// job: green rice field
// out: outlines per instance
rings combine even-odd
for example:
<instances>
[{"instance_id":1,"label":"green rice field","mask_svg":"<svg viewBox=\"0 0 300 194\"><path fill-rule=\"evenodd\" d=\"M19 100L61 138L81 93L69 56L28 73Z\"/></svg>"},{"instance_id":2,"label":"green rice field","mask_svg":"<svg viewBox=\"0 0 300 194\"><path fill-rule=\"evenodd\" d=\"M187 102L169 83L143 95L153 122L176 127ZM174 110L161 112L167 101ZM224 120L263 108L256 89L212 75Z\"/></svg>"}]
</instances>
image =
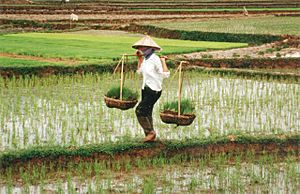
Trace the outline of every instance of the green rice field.
<instances>
[{"instance_id":1,"label":"green rice field","mask_svg":"<svg viewBox=\"0 0 300 194\"><path fill-rule=\"evenodd\" d=\"M114 162L96 161L91 163L82 161L73 162L64 167L56 167L50 163L50 165L30 166L25 169L18 170L10 168L3 172L0 178L0 192L5 193L113 193L215 193L300 193L300 164L297 160L295 154L290 154L283 159L278 158L276 155L268 155L257 157L250 152L245 154L236 156L221 155L196 158L184 156L174 157L167 159L163 157L157 157L153 159L138 159L134 161L123 160Z\"/></svg>"},{"instance_id":2,"label":"green rice field","mask_svg":"<svg viewBox=\"0 0 300 194\"><path fill-rule=\"evenodd\" d=\"M165 103L177 100L178 92L178 74L171 68L171 77L164 80L162 95L153 110L154 126L157 133L157 143L142 143L144 133L137 120L134 108L124 111L107 107L104 101L104 96L111 87L120 85L120 73L83 73L64 75L47 74L47 76L26 75L18 77L0 77L0 194L44 193L163 193L299 193L300 183L299 142L300 118L300 85L297 79L290 79L283 77L251 76L245 77L206 71L195 70L183 71L182 100L189 99L195 107L196 118L190 126L179 126L162 123L159 114ZM19 70L40 66L73 66L64 61L76 61L80 64L116 65L122 54L135 52L130 46L142 37L135 34L119 35L60 33L24 33L0 35L0 67L23 67ZM233 43L177 40L155 38L156 42L164 49L161 54L185 53L196 51L245 47L245 43ZM140 94L142 79L135 71L125 71L125 86ZM231 145L237 142L234 152L216 152L208 147ZM238 144L251 147L262 146L263 150L256 153L255 149L239 150ZM165 151L157 155L150 154L160 149ZM282 152L276 150L276 146L287 148ZM208 152L198 153L202 145ZM189 152L182 152L185 147L191 148ZM265 150L268 146L273 149ZM16 59L12 54L18 55Z\"/></svg>"},{"instance_id":3,"label":"green rice field","mask_svg":"<svg viewBox=\"0 0 300 194\"><path fill-rule=\"evenodd\" d=\"M273 35L287 34L300 35L300 25L298 25L300 22L300 17L286 17L264 16L256 17L249 17L226 19L212 19L186 22L187 21L170 22L166 22L150 23L153 25L164 28L176 30L198 31L213 32L233 33L252 34L275 34Z\"/></svg>"},{"instance_id":4,"label":"green rice field","mask_svg":"<svg viewBox=\"0 0 300 194\"><path fill-rule=\"evenodd\" d=\"M123 35L124 36L114 35L91 35L79 34L57 33L25 33L23 34L12 34L0 36L0 46L1 52L21 55L34 56L46 58L56 58L76 60L80 61L81 64L97 64L105 62L110 62L115 58L120 58L123 53L133 53L136 51L130 47L132 44L139 40L141 36ZM211 42L205 41L196 41L178 40L154 38L154 39L163 49L162 54L185 53L208 50L225 49L248 46L244 43ZM0 66L11 66L21 61L12 60L10 64L7 58L2 57L0 60ZM28 62L24 62L25 65L28 65ZM31 65L36 65L33 61Z\"/></svg>"},{"instance_id":5,"label":"green rice field","mask_svg":"<svg viewBox=\"0 0 300 194\"><path fill-rule=\"evenodd\" d=\"M111 86L119 84L119 78L110 74L89 74L74 76L51 76L47 78L29 77L22 79L14 79L8 80L0 78L0 129L0 150L26 148L37 145L81 145L115 141L122 139L123 137L142 138L143 134L135 116L134 109L123 111L116 109L110 109L106 107L103 98ZM281 82L269 80L247 80L236 78L211 77L209 73L187 72L182 97L192 100L195 105L196 118L192 125L185 127L178 127L162 123L159 117L159 112L162 107L162 103L177 99L177 78L170 79L165 82L165 89L154 111L154 122L160 139L179 139L225 135L232 132L241 132L255 135L264 134L298 133L300 128L300 87L298 83ZM125 85L138 92L141 80L135 73L128 73Z\"/></svg>"}]
</instances>

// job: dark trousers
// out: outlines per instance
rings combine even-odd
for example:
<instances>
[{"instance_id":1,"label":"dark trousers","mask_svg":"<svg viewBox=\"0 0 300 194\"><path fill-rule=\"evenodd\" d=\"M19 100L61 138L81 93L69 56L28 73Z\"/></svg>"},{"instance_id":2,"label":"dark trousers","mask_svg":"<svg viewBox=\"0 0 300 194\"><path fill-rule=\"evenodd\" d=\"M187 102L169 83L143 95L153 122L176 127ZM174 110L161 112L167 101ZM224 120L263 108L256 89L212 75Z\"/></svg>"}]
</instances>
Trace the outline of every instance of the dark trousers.
<instances>
[{"instance_id":1,"label":"dark trousers","mask_svg":"<svg viewBox=\"0 0 300 194\"><path fill-rule=\"evenodd\" d=\"M154 130L153 125L153 121L152 114L154 106L154 105L160 97L161 95L161 91L158 92L153 90L147 86L146 85L142 91L142 99L140 103L138 105L135 111L137 117L140 124L144 130L146 136L150 131L152 131Z\"/></svg>"}]
</instances>

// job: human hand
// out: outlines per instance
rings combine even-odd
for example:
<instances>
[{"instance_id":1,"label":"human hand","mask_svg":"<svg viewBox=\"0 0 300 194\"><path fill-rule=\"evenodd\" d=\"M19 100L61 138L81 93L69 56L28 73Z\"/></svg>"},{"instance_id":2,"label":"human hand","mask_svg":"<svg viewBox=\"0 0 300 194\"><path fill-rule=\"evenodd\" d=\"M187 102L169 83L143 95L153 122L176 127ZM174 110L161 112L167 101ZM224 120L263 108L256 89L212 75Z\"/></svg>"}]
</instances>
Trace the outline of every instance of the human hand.
<instances>
[{"instance_id":1,"label":"human hand","mask_svg":"<svg viewBox=\"0 0 300 194\"><path fill-rule=\"evenodd\" d=\"M136 53L134 54L136 54L138 58L142 58L143 55L141 51L140 50L136 50Z\"/></svg>"},{"instance_id":2,"label":"human hand","mask_svg":"<svg viewBox=\"0 0 300 194\"><path fill-rule=\"evenodd\" d=\"M166 60L168 59L168 56L160 56L161 59Z\"/></svg>"},{"instance_id":3,"label":"human hand","mask_svg":"<svg viewBox=\"0 0 300 194\"><path fill-rule=\"evenodd\" d=\"M167 56L160 56L161 61L165 63L168 58Z\"/></svg>"}]
</instances>

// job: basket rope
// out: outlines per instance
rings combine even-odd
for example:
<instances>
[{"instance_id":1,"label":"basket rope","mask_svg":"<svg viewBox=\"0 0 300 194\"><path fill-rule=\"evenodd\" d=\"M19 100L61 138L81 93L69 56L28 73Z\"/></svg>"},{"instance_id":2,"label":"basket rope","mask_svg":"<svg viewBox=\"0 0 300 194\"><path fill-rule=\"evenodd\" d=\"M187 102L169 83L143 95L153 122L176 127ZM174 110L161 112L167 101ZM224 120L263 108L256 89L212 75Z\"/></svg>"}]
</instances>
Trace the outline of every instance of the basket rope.
<instances>
[{"instance_id":1,"label":"basket rope","mask_svg":"<svg viewBox=\"0 0 300 194\"><path fill-rule=\"evenodd\" d=\"M120 87L120 100L122 100L122 98L123 94L122 96L123 89L125 82L124 67L126 63L127 65L129 61L128 58L130 56L137 56L135 55L127 54L123 54L121 58L118 62L115 68L114 69L113 74L113 78L114 78L119 67L121 64L121 70ZM138 91L138 79L134 78L135 88L136 91Z\"/></svg>"},{"instance_id":2,"label":"basket rope","mask_svg":"<svg viewBox=\"0 0 300 194\"><path fill-rule=\"evenodd\" d=\"M171 83L172 83L174 79L177 75L179 72L178 89L178 96L177 94L178 102L178 116L180 116L180 108L181 98L181 94L183 82L183 67L182 69L183 64L188 64L188 62L186 61L180 61L172 59L168 59L175 62L180 62L180 63L175 72L171 78L170 83L169 81L166 85L168 89ZM188 89L191 94L192 91L190 86L190 82L188 77L184 79L187 79L188 83ZM167 91L167 98L165 99L169 99L169 94Z\"/></svg>"},{"instance_id":3,"label":"basket rope","mask_svg":"<svg viewBox=\"0 0 300 194\"><path fill-rule=\"evenodd\" d=\"M179 72L178 89L178 96L177 94L178 102L178 116L180 116L180 106L181 96L183 81L184 76L183 75L183 67L182 69L183 64L188 64L188 62L186 61L180 61L175 59L171 59L169 58L168 60L176 62L179 62L179 66L176 69L173 75L170 80L166 85L167 88L169 88L174 79L177 75ZM121 65L121 70L120 89L120 100L122 100L122 92L125 81L124 70L124 65L128 63L128 56L137 56L134 54L123 54L121 58L118 62L113 72L113 76L115 75L120 65ZM139 78L134 78L135 82L134 80L135 89L138 90L139 80ZM187 79L188 83L188 89L191 94L192 91L190 86L190 82L188 77L184 78ZM169 92L167 92L167 98L165 99L169 99Z\"/></svg>"}]
</instances>

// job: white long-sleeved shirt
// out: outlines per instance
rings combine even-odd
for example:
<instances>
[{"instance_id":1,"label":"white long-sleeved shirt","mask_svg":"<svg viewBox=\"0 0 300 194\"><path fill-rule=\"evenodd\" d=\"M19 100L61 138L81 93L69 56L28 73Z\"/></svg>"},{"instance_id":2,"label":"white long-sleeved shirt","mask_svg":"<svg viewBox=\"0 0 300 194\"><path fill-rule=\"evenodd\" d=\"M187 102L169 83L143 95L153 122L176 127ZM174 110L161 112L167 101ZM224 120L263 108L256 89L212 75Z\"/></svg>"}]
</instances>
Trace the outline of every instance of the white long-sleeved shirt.
<instances>
[{"instance_id":1,"label":"white long-sleeved shirt","mask_svg":"<svg viewBox=\"0 0 300 194\"><path fill-rule=\"evenodd\" d=\"M155 91L161 91L162 89L162 83L163 79L168 77L170 76L170 72L164 72L163 70L162 63L159 57L154 53L147 59L144 58L144 59L140 67L137 71L140 75L140 72L143 76L143 80L142 89L144 89L145 85L146 85Z\"/></svg>"}]
</instances>

